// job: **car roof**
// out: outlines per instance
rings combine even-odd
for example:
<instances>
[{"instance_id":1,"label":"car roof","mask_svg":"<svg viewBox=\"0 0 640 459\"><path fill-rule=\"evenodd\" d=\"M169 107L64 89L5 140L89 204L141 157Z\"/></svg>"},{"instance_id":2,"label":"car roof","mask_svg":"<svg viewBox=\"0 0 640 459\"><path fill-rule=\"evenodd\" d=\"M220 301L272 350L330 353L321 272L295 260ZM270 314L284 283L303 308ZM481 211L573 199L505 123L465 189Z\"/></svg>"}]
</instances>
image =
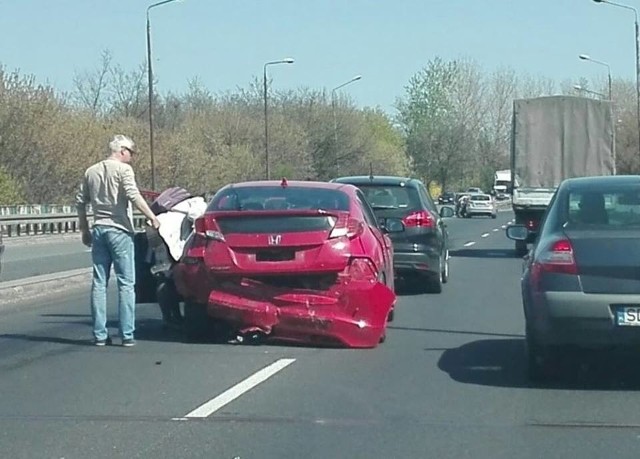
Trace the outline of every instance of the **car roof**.
<instances>
[{"instance_id":1,"label":"car roof","mask_svg":"<svg viewBox=\"0 0 640 459\"><path fill-rule=\"evenodd\" d=\"M619 175L613 176L595 176L566 179L563 183L563 187L567 187L570 189L582 189L597 186L602 186L606 187L608 186L631 185L635 184L640 185L640 175Z\"/></svg>"},{"instance_id":2,"label":"car roof","mask_svg":"<svg viewBox=\"0 0 640 459\"><path fill-rule=\"evenodd\" d=\"M355 185L380 185L403 186L417 186L422 183L420 180L413 178L398 176L387 176L373 175L367 176L361 175L363 176L348 176L332 179L331 182L336 183L347 183Z\"/></svg>"},{"instance_id":3,"label":"car roof","mask_svg":"<svg viewBox=\"0 0 640 459\"><path fill-rule=\"evenodd\" d=\"M286 187L296 187L314 189L320 189L341 191L353 198L356 194L356 186L349 184L335 183L315 181L308 181L286 180ZM220 189L216 194L221 191L237 188L272 187L278 187L282 186L282 180L265 180L261 181L255 181L241 182L229 184Z\"/></svg>"},{"instance_id":4,"label":"car roof","mask_svg":"<svg viewBox=\"0 0 640 459\"><path fill-rule=\"evenodd\" d=\"M492 197L488 194L482 193L470 193L469 195L471 198L476 197Z\"/></svg>"}]
</instances>

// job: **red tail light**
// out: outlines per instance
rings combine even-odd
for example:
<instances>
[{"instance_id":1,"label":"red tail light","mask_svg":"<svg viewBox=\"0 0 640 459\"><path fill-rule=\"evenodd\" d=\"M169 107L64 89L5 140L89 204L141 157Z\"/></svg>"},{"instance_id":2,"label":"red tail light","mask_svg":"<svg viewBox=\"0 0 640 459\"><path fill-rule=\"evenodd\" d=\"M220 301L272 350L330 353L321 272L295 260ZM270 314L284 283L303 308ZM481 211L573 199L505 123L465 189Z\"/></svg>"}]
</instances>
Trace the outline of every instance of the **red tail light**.
<instances>
[{"instance_id":1,"label":"red tail light","mask_svg":"<svg viewBox=\"0 0 640 459\"><path fill-rule=\"evenodd\" d=\"M373 262L368 258L353 258L349 267L349 279L359 281L367 281L376 282L378 279L378 273L376 268Z\"/></svg>"},{"instance_id":2,"label":"red tail light","mask_svg":"<svg viewBox=\"0 0 640 459\"><path fill-rule=\"evenodd\" d=\"M196 218L194 225L196 234L204 237L210 239L221 242L225 242L225 239L217 223L213 217L209 215L206 215L197 219Z\"/></svg>"},{"instance_id":3,"label":"red tail light","mask_svg":"<svg viewBox=\"0 0 640 459\"><path fill-rule=\"evenodd\" d=\"M335 238L339 237L346 236L350 239L354 238L361 235L364 230L364 226L362 222L354 218L345 216L340 216L330 234L329 238Z\"/></svg>"},{"instance_id":4,"label":"red tail light","mask_svg":"<svg viewBox=\"0 0 640 459\"><path fill-rule=\"evenodd\" d=\"M571 243L568 239L563 239L555 242L549 249L544 252L537 258L536 263L542 271L569 274L578 274L578 270Z\"/></svg>"},{"instance_id":5,"label":"red tail light","mask_svg":"<svg viewBox=\"0 0 640 459\"><path fill-rule=\"evenodd\" d=\"M405 227L416 227L431 228L435 228L435 219L431 213L427 211L422 210L414 212L406 216L403 220Z\"/></svg>"}]
</instances>

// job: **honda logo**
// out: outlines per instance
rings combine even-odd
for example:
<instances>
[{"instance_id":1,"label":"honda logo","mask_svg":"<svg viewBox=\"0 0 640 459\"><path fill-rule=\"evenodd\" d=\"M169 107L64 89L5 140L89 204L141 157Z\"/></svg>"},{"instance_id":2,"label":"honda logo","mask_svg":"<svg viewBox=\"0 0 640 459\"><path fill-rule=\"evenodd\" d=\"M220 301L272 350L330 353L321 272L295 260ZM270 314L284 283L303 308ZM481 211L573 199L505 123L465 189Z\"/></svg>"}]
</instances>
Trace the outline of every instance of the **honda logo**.
<instances>
[{"instance_id":1,"label":"honda logo","mask_svg":"<svg viewBox=\"0 0 640 459\"><path fill-rule=\"evenodd\" d=\"M282 236L278 234L279 235L269 235L268 238L268 244L273 246L274 245L280 245L281 243Z\"/></svg>"}]
</instances>

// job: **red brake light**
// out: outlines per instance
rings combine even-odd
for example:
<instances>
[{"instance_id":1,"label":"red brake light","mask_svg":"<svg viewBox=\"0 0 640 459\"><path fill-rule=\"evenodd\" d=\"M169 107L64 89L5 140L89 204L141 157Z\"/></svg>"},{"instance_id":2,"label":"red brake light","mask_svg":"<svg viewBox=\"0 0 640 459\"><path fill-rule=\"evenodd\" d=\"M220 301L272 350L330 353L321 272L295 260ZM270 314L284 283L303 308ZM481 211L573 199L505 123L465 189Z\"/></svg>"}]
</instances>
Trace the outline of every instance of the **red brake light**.
<instances>
[{"instance_id":1,"label":"red brake light","mask_svg":"<svg viewBox=\"0 0 640 459\"><path fill-rule=\"evenodd\" d=\"M353 258L349 267L349 279L351 280L376 282L378 277L377 269L372 261L368 258Z\"/></svg>"},{"instance_id":2,"label":"red brake light","mask_svg":"<svg viewBox=\"0 0 640 459\"><path fill-rule=\"evenodd\" d=\"M196 234L207 239L210 239L221 242L225 242L225 239L217 224L217 223L213 217L209 215L204 216L196 219L194 223L194 226Z\"/></svg>"},{"instance_id":3,"label":"red brake light","mask_svg":"<svg viewBox=\"0 0 640 459\"><path fill-rule=\"evenodd\" d=\"M435 219L431 213L427 211L422 210L420 211L413 212L406 216L403 220L405 227L416 227L435 228Z\"/></svg>"},{"instance_id":4,"label":"red brake light","mask_svg":"<svg viewBox=\"0 0 640 459\"><path fill-rule=\"evenodd\" d=\"M335 238L339 237L346 236L350 239L352 239L362 234L364 230L364 226L362 222L352 217L340 216L330 234L329 238Z\"/></svg>"},{"instance_id":5,"label":"red brake light","mask_svg":"<svg viewBox=\"0 0 640 459\"><path fill-rule=\"evenodd\" d=\"M540 266L543 271L550 272L570 274L578 274L577 265L575 261L572 244L568 239L563 239L555 242L553 244L549 249L541 254L536 261Z\"/></svg>"}]
</instances>

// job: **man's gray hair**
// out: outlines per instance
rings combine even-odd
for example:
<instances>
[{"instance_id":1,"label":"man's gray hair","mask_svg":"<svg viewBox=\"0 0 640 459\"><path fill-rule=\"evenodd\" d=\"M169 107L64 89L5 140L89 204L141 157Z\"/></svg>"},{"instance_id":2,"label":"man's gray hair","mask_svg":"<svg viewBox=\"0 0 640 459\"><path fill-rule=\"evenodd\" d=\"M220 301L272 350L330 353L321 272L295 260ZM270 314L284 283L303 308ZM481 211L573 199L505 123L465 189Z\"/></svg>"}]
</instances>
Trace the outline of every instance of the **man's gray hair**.
<instances>
[{"instance_id":1,"label":"man's gray hair","mask_svg":"<svg viewBox=\"0 0 640 459\"><path fill-rule=\"evenodd\" d=\"M126 148L130 150L135 151L136 146L132 139L124 135L119 134L114 136L112 140L110 141L109 146L110 153L119 152L122 148Z\"/></svg>"}]
</instances>

